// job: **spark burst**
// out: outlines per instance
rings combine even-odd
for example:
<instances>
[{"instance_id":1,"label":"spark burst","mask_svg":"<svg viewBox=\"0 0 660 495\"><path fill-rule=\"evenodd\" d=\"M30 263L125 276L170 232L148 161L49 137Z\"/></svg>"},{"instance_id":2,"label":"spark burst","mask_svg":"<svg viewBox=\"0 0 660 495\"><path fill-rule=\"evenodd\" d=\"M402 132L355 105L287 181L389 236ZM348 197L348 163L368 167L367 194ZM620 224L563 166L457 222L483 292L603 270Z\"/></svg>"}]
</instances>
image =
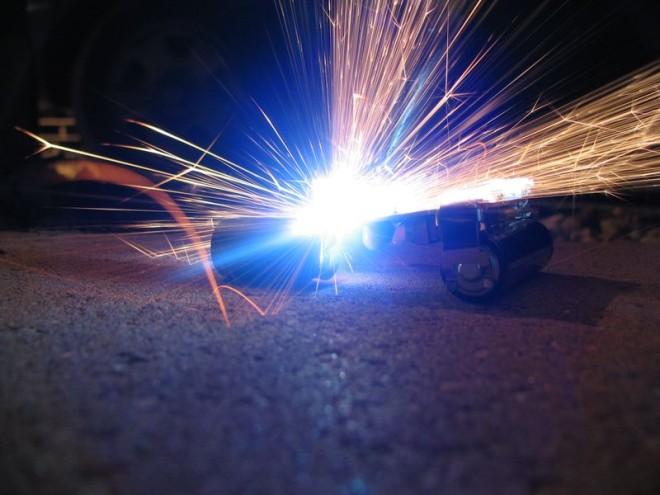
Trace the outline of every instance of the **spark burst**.
<instances>
[{"instance_id":1,"label":"spark burst","mask_svg":"<svg viewBox=\"0 0 660 495\"><path fill-rule=\"evenodd\" d=\"M658 148L660 141L660 69L656 63L559 109L539 104L516 116L513 100L539 78L552 59L552 54L531 52L530 59L503 73L497 83L477 90L471 83L493 69L492 62L513 40L490 39L476 54L466 58L467 44L484 8L482 1L331 0L310 14L308 3L292 1L278 4L292 69L297 75L292 90L303 104L309 100L309 72L319 71L324 113L309 122L309 150L291 145L265 110L257 107L269 128L269 135L254 136L254 143L268 158L242 164L150 124L132 122L199 155L196 161L146 142L124 147L154 156L180 168L174 172L56 145L34 136L44 147L72 152L100 163L83 162L61 167L60 174L70 179L88 178L127 185L149 195L171 213L174 222L153 222L136 226L147 232L183 233L183 239L156 252L129 241L131 246L149 256L169 256L202 262L225 320L229 322L222 291L236 289L218 285L209 263L209 238L229 218L272 217L290 219L291 235L315 236L337 245L351 232L372 221L391 215L436 209L443 204L474 199L493 201L506 198L593 193L612 193L621 188L656 186L660 183ZM280 310L296 263L277 279L273 300L260 306L244 295L245 300L262 315Z\"/></svg>"}]
</instances>

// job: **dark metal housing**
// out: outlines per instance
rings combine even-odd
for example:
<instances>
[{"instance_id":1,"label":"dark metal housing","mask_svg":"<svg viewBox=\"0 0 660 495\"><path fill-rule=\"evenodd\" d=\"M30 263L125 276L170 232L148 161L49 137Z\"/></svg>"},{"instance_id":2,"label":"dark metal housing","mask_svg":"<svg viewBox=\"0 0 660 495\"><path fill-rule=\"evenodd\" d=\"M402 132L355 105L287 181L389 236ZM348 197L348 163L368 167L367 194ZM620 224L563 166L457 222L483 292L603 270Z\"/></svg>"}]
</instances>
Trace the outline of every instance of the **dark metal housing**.
<instances>
[{"instance_id":1,"label":"dark metal housing","mask_svg":"<svg viewBox=\"0 0 660 495\"><path fill-rule=\"evenodd\" d=\"M541 270L551 258L553 251L553 242L551 234L534 216L526 200L502 203L471 203L445 206L437 212L436 220L443 246L441 263L443 279L449 291L461 298L473 301L480 301L488 299L514 284Z\"/></svg>"}]
</instances>

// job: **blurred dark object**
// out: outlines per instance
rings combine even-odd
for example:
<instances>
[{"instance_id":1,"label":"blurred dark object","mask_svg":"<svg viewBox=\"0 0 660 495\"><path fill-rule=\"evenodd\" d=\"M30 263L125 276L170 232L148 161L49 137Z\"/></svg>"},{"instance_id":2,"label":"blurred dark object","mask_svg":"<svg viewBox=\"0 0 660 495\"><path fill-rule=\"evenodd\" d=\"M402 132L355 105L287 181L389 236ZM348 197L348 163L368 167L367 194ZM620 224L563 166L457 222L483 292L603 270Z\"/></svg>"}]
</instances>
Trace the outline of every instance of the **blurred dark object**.
<instances>
[{"instance_id":1,"label":"blurred dark object","mask_svg":"<svg viewBox=\"0 0 660 495\"><path fill-rule=\"evenodd\" d=\"M7 161L8 156L15 159L18 153L32 148L26 146L26 140L15 131L14 126L33 127L36 122L36 99L32 50L28 30L28 21L25 1L5 0L0 5L1 30L0 35L0 59L3 65L3 75L0 79L0 93L3 99L0 109L0 117L2 152L3 159L0 163L3 168L11 165L11 160Z\"/></svg>"},{"instance_id":2,"label":"blurred dark object","mask_svg":"<svg viewBox=\"0 0 660 495\"><path fill-rule=\"evenodd\" d=\"M0 3L0 58L2 62L3 72L0 82L0 155L0 226L10 225L10 221L17 220L21 223L28 220L21 217L21 209L16 206L20 200L17 196L18 169L25 157L34 147L31 141L15 130L15 126L34 128L37 120L33 57L28 30L27 5L25 1L5 0Z\"/></svg>"},{"instance_id":3,"label":"blurred dark object","mask_svg":"<svg viewBox=\"0 0 660 495\"><path fill-rule=\"evenodd\" d=\"M534 201L541 213L543 223L557 240L587 243L603 241L627 240L645 242L660 243L660 198L654 189L638 191L622 198L613 198L600 195L586 195L581 197L547 198Z\"/></svg>"},{"instance_id":4,"label":"blurred dark object","mask_svg":"<svg viewBox=\"0 0 660 495\"><path fill-rule=\"evenodd\" d=\"M209 142L232 114L229 96L225 92L227 81L226 57L234 55L245 64L246 53L256 41L248 29L249 24L260 25L259 10L254 8L254 4L265 5L264 1L219 2L210 0L191 0L185 2L170 0L88 2L81 0L51 0L36 5L31 17L35 41L38 46L41 89L46 112L73 114L86 147L95 147L111 138L127 117L159 124L199 142Z\"/></svg>"}]
</instances>

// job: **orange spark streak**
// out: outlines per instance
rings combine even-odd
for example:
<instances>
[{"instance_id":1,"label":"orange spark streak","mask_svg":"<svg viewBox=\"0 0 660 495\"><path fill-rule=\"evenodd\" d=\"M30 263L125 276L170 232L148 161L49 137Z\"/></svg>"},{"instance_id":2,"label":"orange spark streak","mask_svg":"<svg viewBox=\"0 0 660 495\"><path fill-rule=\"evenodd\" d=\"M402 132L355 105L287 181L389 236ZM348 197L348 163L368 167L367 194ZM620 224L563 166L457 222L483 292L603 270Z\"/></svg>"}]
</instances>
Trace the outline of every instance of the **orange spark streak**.
<instances>
[{"instance_id":1,"label":"orange spark streak","mask_svg":"<svg viewBox=\"0 0 660 495\"><path fill-rule=\"evenodd\" d=\"M167 193L155 188L153 183L143 176L133 171L110 164L81 160L55 163L54 170L58 176L67 181L91 181L111 183L136 189L147 195L166 210L171 217L175 220L193 241L198 250L198 254L203 263L204 271L224 320L227 325L231 326L226 307L212 267L207 252L203 251L197 232L191 225L186 215ZM256 305L245 296L243 296L255 309Z\"/></svg>"}]
</instances>

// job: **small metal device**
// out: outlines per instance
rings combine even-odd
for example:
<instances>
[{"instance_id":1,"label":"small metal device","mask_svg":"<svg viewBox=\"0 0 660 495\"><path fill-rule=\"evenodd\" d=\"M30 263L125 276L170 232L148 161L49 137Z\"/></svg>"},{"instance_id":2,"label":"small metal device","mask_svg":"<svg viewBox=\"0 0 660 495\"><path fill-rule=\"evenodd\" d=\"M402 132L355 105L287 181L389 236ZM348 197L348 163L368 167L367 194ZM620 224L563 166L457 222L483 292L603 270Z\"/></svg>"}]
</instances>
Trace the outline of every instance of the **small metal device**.
<instances>
[{"instance_id":1,"label":"small metal device","mask_svg":"<svg viewBox=\"0 0 660 495\"><path fill-rule=\"evenodd\" d=\"M435 216L435 221L442 244L441 270L443 279L449 291L461 298L472 301L481 301L489 299L504 289L539 271L547 264L553 253L553 241L550 232L535 218L527 200L499 203L470 203L451 205L440 208Z\"/></svg>"},{"instance_id":2,"label":"small metal device","mask_svg":"<svg viewBox=\"0 0 660 495\"><path fill-rule=\"evenodd\" d=\"M406 239L417 244L441 243L442 247L440 263L442 278L449 291L461 298L472 301L483 301L542 269L553 255L553 242L551 234L536 218L527 200L495 203L464 203L445 206L436 211L399 215L384 219L364 228L363 243L372 249L391 240L395 225L405 225ZM330 279L337 271L337 260L327 253L320 239L290 236L287 219L258 217L248 218L224 219L215 230L210 244L214 266L225 281L241 285L272 285L293 279L296 284L305 284L315 278Z\"/></svg>"},{"instance_id":3,"label":"small metal device","mask_svg":"<svg viewBox=\"0 0 660 495\"><path fill-rule=\"evenodd\" d=\"M223 280L235 284L245 286L270 286L288 283L292 278L295 284L308 284L313 278L330 279L336 271L336 261L322 251L321 241L314 239L300 238L289 235L288 220L279 218L255 217L253 218L236 218L224 219L218 223L211 240L211 253L214 267Z\"/></svg>"}]
</instances>

